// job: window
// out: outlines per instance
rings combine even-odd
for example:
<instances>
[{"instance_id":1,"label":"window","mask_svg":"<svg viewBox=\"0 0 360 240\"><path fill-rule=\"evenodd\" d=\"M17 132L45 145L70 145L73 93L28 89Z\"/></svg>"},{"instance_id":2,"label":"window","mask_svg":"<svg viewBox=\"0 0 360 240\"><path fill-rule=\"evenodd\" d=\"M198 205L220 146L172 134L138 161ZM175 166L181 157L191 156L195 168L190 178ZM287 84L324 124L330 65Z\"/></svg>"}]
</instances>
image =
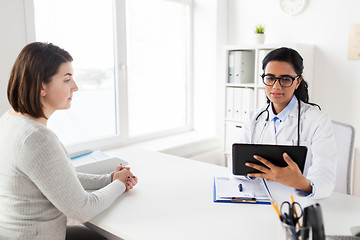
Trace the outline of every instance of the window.
<instances>
[{"instance_id":1,"label":"window","mask_svg":"<svg viewBox=\"0 0 360 240\"><path fill-rule=\"evenodd\" d=\"M50 118L48 125L59 137L65 145L69 145L110 138L121 144L191 129L190 112L191 100L190 95L191 17L190 0L77 0L34 0L34 6L36 41L51 42L65 49L73 56L74 78L80 89L74 95L71 109L64 111L58 111Z\"/></svg>"},{"instance_id":2,"label":"window","mask_svg":"<svg viewBox=\"0 0 360 240\"><path fill-rule=\"evenodd\" d=\"M189 35L188 29L187 6L178 2L158 0L128 0L126 6L127 52L128 59L129 119L129 136L134 136L184 126L187 122L187 102L188 54L189 45L188 41Z\"/></svg>"},{"instance_id":3,"label":"window","mask_svg":"<svg viewBox=\"0 0 360 240\"><path fill-rule=\"evenodd\" d=\"M112 2L108 0L101 1L93 0L82 1L62 0L34 0L36 40L38 41L51 42L65 49L73 56L74 78L80 90L74 94L71 108L66 111L57 111L50 119L48 124L49 128L53 129L61 140L67 144L72 144L102 138L109 136L113 136L117 133L115 113L114 68L114 52L113 31ZM86 2L86 11L84 11L84 5Z\"/></svg>"}]
</instances>

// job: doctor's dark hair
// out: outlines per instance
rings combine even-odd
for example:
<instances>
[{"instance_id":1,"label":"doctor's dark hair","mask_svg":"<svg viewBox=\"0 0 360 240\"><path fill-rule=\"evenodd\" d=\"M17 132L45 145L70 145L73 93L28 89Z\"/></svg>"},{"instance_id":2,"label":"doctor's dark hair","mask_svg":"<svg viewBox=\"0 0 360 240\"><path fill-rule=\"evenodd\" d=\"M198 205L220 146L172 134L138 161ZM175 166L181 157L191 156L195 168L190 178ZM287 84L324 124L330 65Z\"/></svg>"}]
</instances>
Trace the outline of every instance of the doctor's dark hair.
<instances>
[{"instance_id":1,"label":"doctor's dark hair","mask_svg":"<svg viewBox=\"0 0 360 240\"><path fill-rule=\"evenodd\" d=\"M69 53L55 45L48 43L34 42L27 45L22 49L17 58L11 71L7 89L7 96L10 104L16 112L19 112L23 114L27 114L35 118L46 118L41 101L41 92L43 83L47 84L51 81L51 77L57 73L60 65L66 62L72 62L73 59Z\"/></svg>"},{"instance_id":2,"label":"doctor's dark hair","mask_svg":"<svg viewBox=\"0 0 360 240\"><path fill-rule=\"evenodd\" d=\"M264 72L267 65L270 61L278 61L290 63L293 67L295 72L296 72L297 76L302 76L304 67L303 63L303 59L299 53L295 50L290 48L283 47L274 50L268 53L265 57L262 62L262 68ZM311 103L309 103L308 86L307 82L303 78L299 86L295 91L294 93L296 97L304 102L309 104L318 106L320 108L317 104ZM269 103L269 98L268 101Z\"/></svg>"}]
</instances>

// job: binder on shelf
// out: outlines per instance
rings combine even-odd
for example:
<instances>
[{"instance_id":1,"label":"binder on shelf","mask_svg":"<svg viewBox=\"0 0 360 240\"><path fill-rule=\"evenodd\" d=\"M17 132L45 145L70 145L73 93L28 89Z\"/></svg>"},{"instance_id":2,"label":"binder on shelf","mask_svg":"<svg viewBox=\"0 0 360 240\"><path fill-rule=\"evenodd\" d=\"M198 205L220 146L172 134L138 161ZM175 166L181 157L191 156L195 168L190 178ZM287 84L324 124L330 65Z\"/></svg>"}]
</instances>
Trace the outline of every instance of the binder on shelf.
<instances>
[{"instance_id":1,"label":"binder on shelf","mask_svg":"<svg viewBox=\"0 0 360 240\"><path fill-rule=\"evenodd\" d=\"M242 91L242 109L243 113L242 114L242 118L245 119L246 115L253 109L254 103L254 90L250 88L243 88Z\"/></svg>"},{"instance_id":2,"label":"binder on shelf","mask_svg":"<svg viewBox=\"0 0 360 240\"><path fill-rule=\"evenodd\" d=\"M234 51L234 83L238 84L242 83L240 82L241 66L241 51Z\"/></svg>"},{"instance_id":3,"label":"binder on shelf","mask_svg":"<svg viewBox=\"0 0 360 240\"><path fill-rule=\"evenodd\" d=\"M234 83L234 61L235 61L234 59L235 55L234 51L229 51L228 62L228 83Z\"/></svg>"},{"instance_id":4,"label":"binder on shelf","mask_svg":"<svg viewBox=\"0 0 360 240\"><path fill-rule=\"evenodd\" d=\"M234 88L230 87L227 87L226 90L226 119L233 119L234 117L234 113L233 115L234 109Z\"/></svg>"},{"instance_id":5,"label":"binder on shelf","mask_svg":"<svg viewBox=\"0 0 360 240\"><path fill-rule=\"evenodd\" d=\"M234 88L234 92L233 93L234 97L233 110L233 119L237 121L242 121L244 120L246 115L249 111L253 109L254 103L254 90L251 88Z\"/></svg>"},{"instance_id":6,"label":"binder on shelf","mask_svg":"<svg viewBox=\"0 0 360 240\"><path fill-rule=\"evenodd\" d=\"M234 110L233 119L237 121L239 121L243 120L243 88L234 88Z\"/></svg>"},{"instance_id":7,"label":"binder on shelf","mask_svg":"<svg viewBox=\"0 0 360 240\"><path fill-rule=\"evenodd\" d=\"M253 83L254 81L254 73L255 59L255 55L254 51L246 50L242 50L244 51L234 51L234 83L238 84L249 83Z\"/></svg>"},{"instance_id":8,"label":"binder on shelf","mask_svg":"<svg viewBox=\"0 0 360 240\"><path fill-rule=\"evenodd\" d=\"M263 181L259 178L252 180L236 178L233 176L214 176L214 191L213 200L214 202L237 203L263 204L271 204L271 200L267 192Z\"/></svg>"}]
</instances>

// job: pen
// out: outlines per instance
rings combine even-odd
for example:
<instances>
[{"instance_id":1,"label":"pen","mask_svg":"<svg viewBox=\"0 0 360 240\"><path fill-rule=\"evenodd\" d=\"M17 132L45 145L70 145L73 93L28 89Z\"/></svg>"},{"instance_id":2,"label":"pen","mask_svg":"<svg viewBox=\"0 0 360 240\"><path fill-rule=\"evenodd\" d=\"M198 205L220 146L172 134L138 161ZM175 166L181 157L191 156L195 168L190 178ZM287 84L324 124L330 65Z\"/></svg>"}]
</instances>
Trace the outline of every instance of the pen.
<instances>
[{"instance_id":1,"label":"pen","mask_svg":"<svg viewBox=\"0 0 360 240\"><path fill-rule=\"evenodd\" d=\"M262 179L267 193L271 201L271 205L272 205L281 221L282 221L281 216L277 203L273 200L272 196L268 187L265 179L264 178Z\"/></svg>"},{"instance_id":2,"label":"pen","mask_svg":"<svg viewBox=\"0 0 360 240\"><path fill-rule=\"evenodd\" d=\"M275 201L271 201L271 204L275 210L280 219L281 220L282 220L280 214L280 212L278 206Z\"/></svg>"},{"instance_id":3,"label":"pen","mask_svg":"<svg viewBox=\"0 0 360 240\"><path fill-rule=\"evenodd\" d=\"M243 188L241 182L238 186L240 192L242 192Z\"/></svg>"},{"instance_id":4,"label":"pen","mask_svg":"<svg viewBox=\"0 0 360 240\"><path fill-rule=\"evenodd\" d=\"M295 205L293 206L295 207L293 207L296 218L298 219L298 216ZM292 194L290 195L292 203L294 203L294 199ZM298 226L300 229L301 226L299 221L297 221Z\"/></svg>"},{"instance_id":5,"label":"pen","mask_svg":"<svg viewBox=\"0 0 360 240\"><path fill-rule=\"evenodd\" d=\"M250 202L255 203L257 202L256 198L242 198L232 197L231 200L233 202Z\"/></svg>"}]
</instances>

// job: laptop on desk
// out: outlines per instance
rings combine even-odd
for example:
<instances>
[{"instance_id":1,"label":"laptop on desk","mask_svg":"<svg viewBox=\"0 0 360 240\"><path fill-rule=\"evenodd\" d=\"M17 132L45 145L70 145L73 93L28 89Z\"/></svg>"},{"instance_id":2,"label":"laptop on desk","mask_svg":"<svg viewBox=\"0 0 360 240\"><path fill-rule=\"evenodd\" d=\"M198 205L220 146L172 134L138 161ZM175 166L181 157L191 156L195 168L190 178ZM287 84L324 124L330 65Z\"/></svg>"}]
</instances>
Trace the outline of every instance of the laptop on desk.
<instances>
[{"instance_id":1,"label":"laptop on desk","mask_svg":"<svg viewBox=\"0 0 360 240\"><path fill-rule=\"evenodd\" d=\"M350 228L350 230L352 235L330 235L326 236L326 240L360 240L360 226L354 226Z\"/></svg>"}]
</instances>

